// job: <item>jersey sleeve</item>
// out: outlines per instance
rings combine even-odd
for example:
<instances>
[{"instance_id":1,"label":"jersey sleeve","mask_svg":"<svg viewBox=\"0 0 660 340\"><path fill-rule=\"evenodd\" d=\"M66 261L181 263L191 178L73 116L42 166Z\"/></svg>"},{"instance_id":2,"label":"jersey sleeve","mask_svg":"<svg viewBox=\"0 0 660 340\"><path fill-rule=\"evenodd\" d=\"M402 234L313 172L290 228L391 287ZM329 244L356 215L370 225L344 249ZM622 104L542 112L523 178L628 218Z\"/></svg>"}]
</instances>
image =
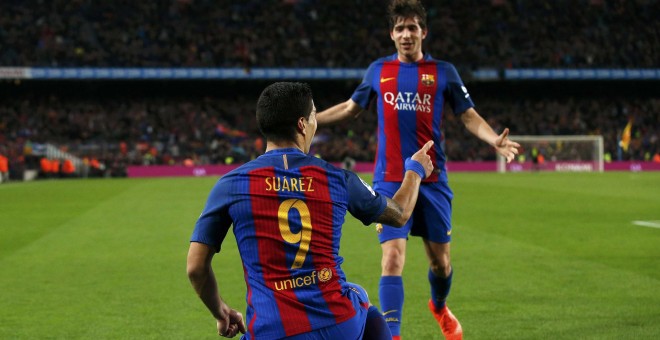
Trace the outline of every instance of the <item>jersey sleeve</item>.
<instances>
[{"instance_id":1,"label":"jersey sleeve","mask_svg":"<svg viewBox=\"0 0 660 340\"><path fill-rule=\"evenodd\" d=\"M447 85L444 96L455 114L461 114L466 111L466 110L475 106L466 87L464 85L455 67L451 64L447 63L446 72Z\"/></svg>"},{"instance_id":2,"label":"jersey sleeve","mask_svg":"<svg viewBox=\"0 0 660 340\"><path fill-rule=\"evenodd\" d=\"M228 210L230 201L230 197L227 193L232 191L228 190L229 184L223 176L218 182L211 191L207 200L205 207L202 212L197 221L192 235L190 241L206 244L213 247L219 252L222 243L232 223Z\"/></svg>"},{"instance_id":3,"label":"jersey sleeve","mask_svg":"<svg viewBox=\"0 0 660 340\"><path fill-rule=\"evenodd\" d=\"M382 213L385 210L387 203L386 197L376 192L365 182L354 173L349 171L345 171L347 183L348 195L348 211L365 225L368 225L375 221Z\"/></svg>"},{"instance_id":4,"label":"jersey sleeve","mask_svg":"<svg viewBox=\"0 0 660 340\"><path fill-rule=\"evenodd\" d=\"M362 82L356 89L351 97L351 99L364 109L368 107L370 101L373 95L375 95L375 90L373 87L373 80L376 75L376 70L375 63L372 63L367 69L363 78Z\"/></svg>"}]
</instances>

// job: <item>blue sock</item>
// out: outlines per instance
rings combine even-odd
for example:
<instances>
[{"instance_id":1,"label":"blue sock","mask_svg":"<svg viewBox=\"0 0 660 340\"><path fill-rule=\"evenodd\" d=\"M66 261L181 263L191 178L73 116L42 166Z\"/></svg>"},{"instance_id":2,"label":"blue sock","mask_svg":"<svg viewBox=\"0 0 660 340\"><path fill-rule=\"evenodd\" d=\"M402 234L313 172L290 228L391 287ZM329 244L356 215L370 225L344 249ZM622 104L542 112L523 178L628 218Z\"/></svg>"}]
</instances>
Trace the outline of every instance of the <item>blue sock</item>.
<instances>
[{"instance_id":1,"label":"blue sock","mask_svg":"<svg viewBox=\"0 0 660 340\"><path fill-rule=\"evenodd\" d=\"M392 336L390 330L387 325L383 316L379 310L374 306L369 306L363 339L364 340L391 340Z\"/></svg>"},{"instance_id":2,"label":"blue sock","mask_svg":"<svg viewBox=\"0 0 660 340\"><path fill-rule=\"evenodd\" d=\"M404 293L402 277L400 276L381 276L379 287L379 295L381 307L386 322L393 336L399 336L402 317L402 312L404 300Z\"/></svg>"},{"instance_id":3,"label":"blue sock","mask_svg":"<svg viewBox=\"0 0 660 340\"><path fill-rule=\"evenodd\" d=\"M447 278L436 276L429 268L428 275L428 279L430 283L431 291L431 296L434 303L437 309L443 308L445 306L447 297L450 291L453 273L453 267L452 270Z\"/></svg>"}]
</instances>

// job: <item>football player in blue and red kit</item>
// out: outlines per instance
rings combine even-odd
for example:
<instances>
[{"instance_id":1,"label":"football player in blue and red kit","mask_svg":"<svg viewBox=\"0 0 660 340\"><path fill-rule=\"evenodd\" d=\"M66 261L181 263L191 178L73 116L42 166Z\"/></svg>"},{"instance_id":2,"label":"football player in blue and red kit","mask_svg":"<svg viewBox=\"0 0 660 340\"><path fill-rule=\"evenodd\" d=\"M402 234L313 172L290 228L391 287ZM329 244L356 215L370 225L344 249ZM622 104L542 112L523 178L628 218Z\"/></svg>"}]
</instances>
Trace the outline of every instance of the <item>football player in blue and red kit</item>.
<instances>
[{"instance_id":1,"label":"football player in blue and red kit","mask_svg":"<svg viewBox=\"0 0 660 340\"><path fill-rule=\"evenodd\" d=\"M276 83L266 88L259 97L256 112L259 129L267 140L266 153L222 177L213 188L192 235L187 264L188 275L195 290L217 321L218 334L231 338L241 331L246 339L391 339L391 334L381 313L371 305L363 288L347 281L341 266L343 260L339 253L340 240L345 214L349 212L366 225L376 221L402 227L410 216L416 202L421 181L432 173L433 165L429 155L433 142L426 143L405 161L402 187L390 198L375 192L354 173L335 167L322 160L307 154L317 127L316 114L310 86L299 83ZM218 250L232 225L244 270L247 306L246 318L226 304L220 296L211 264L214 255Z\"/></svg>"},{"instance_id":2,"label":"football player in blue and red kit","mask_svg":"<svg viewBox=\"0 0 660 340\"><path fill-rule=\"evenodd\" d=\"M453 65L447 62L435 59L422 51L422 43L427 35L426 11L417 0L394 0L388 7L390 34L398 53L378 59L369 66L363 80L350 99L320 112L317 117L320 126L356 117L368 107L371 99L375 97L378 117L378 144L374 175L374 190L390 198L402 184L405 160L429 139L440 145L442 141L441 125L444 105L448 103L454 114L459 115L467 130L490 145L510 162L517 153L518 144L508 139L508 128L498 135L477 112L467 90ZM431 297L427 304L447 339L462 339L462 326L445 305L445 301L449 293L453 271L450 262L451 220L451 204L453 193L449 187L445 165L445 155L441 147L435 147L431 155L436 171L422 183L417 204L412 217L402 229L385 224L379 234L382 251L382 271L379 294L382 309L395 339L399 339L404 297L402 276L408 235L418 236L422 238L429 261L428 279L431 287Z\"/></svg>"}]
</instances>

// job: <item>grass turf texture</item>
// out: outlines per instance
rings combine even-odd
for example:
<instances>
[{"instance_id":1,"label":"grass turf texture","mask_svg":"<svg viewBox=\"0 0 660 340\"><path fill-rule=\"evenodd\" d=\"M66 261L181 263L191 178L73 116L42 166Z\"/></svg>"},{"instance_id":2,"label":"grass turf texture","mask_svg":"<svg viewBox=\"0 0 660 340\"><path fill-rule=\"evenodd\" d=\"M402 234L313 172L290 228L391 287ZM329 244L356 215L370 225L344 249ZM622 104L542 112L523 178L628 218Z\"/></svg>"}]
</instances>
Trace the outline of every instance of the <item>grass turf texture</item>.
<instances>
[{"instance_id":1,"label":"grass turf texture","mask_svg":"<svg viewBox=\"0 0 660 340\"><path fill-rule=\"evenodd\" d=\"M455 193L452 256L456 276L448 304L462 323L466 339L654 339L660 338L660 229L632 225L633 220L660 220L660 173L564 174L560 173L490 174L452 173L449 181ZM189 339L216 339L215 322L195 295L184 272L189 235L215 179L211 178L46 181L0 184L0 339L148 338ZM438 328L426 307L428 298L427 263L419 238L410 239L404 278L406 297L402 335L406 339L442 339ZM377 306L380 252L374 229L365 227L348 217L341 250L348 279L364 286ZM229 236L221 253L213 261L223 297L234 307L244 312L244 280L233 237Z\"/></svg>"}]
</instances>

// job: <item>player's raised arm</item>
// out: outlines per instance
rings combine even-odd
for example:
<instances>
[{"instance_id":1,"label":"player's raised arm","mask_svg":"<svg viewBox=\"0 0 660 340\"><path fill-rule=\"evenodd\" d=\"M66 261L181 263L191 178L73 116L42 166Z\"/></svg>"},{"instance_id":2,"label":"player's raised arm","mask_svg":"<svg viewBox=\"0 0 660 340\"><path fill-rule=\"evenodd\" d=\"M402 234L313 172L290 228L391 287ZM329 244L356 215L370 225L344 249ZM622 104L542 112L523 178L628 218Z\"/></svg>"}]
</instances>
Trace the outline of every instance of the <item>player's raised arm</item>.
<instances>
[{"instance_id":1,"label":"player's raised arm","mask_svg":"<svg viewBox=\"0 0 660 340\"><path fill-rule=\"evenodd\" d=\"M461 115L461 119L467 130L480 139L494 147L497 153L506 158L507 162L511 162L518 153L519 144L508 139L509 128L505 129L502 134L497 135L492 128L473 108L470 108Z\"/></svg>"},{"instance_id":2,"label":"player's raised arm","mask_svg":"<svg viewBox=\"0 0 660 340\"><path fill-rule=\"evenodd\" d=\"M424 146L405 162L405 175L402 183L399 189L391 199L387 197L387 205L384 211L376 220L376 222L399 227L403 226L411 216L417 200L420 185L422 180L429 176L433 170L433 165L428 152L435 142L429 140Z\"/></svg>"},{"instance_id":3,"label":"player's raised arm","mask_svg":"<svg viewBox=\"0 0 660 340\"><path fill-rule=\"evenodd\" d=\"M319 126L327 125L340 122L348 119L357 117L363 109L354 101L352 99L348 99L347 101L340 103L329 108L316 114L316 118Z\"/></svg>"}]
</instances>

